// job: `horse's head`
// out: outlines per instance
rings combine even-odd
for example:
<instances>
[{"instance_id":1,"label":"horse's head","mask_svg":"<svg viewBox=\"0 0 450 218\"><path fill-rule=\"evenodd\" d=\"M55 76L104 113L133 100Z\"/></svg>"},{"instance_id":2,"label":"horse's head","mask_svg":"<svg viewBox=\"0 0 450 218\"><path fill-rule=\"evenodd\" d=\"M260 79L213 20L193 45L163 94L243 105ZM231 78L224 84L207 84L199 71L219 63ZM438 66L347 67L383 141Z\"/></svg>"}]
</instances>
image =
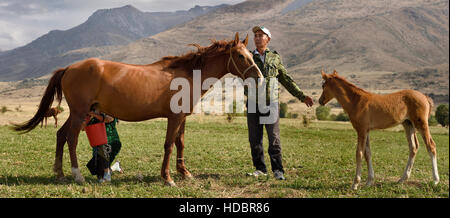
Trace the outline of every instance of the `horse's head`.
<instances>
[{"instance_id":1,"label":"horse's head","mask_svg":"<svg viewBox=\"0 0 450 218\"><path fill-rule=\"evenodd\" d=\"M337 72L335 69L334 72L331 74L326 74L322 69L321 73L323 80L322 85L323 91L319 99L319 101L320 105L324 105L334 98L334 93L332 88L335 84L334 85L335 82L333 78L337 76Z\"/></svg>"},{"instance_id":2,"label":"horse's head","mask_svg":"<svg viewBox=\"0 0 450 218\"><path fill-rule=\"evenodd\" d=\"M247 48L248 40L248 34L244 41L239 41L239 35L236 31L234 42L233 40L231 45L227 66L228 73L229 72L244 79L249 78L263 78L263 76L257 65L254 63L253 56Z\"/></svg>"}]
</instances>

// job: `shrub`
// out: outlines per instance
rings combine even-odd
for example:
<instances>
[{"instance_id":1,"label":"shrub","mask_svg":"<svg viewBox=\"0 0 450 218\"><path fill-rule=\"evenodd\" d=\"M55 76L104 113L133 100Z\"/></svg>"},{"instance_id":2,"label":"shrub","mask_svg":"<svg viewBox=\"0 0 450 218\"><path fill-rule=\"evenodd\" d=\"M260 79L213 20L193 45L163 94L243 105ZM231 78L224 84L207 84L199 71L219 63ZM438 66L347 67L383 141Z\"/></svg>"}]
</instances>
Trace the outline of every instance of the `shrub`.
<instances>
[{"instance_id":1,"label":"shrub","mask_svg":"<svg viewBox=\"0 0 450 218\"><path fill-rule=\"evenodd\" d=\"M296 99L292 99L288 101L288 104L296 103L298 101Z\"/></svg>"},{"instance_id":2,"label":"shrub","mask_svg":"<svg viewBox=\"0 0 450 218\"><path fill-rule=\"evenodd\" d=\"M316 116L318 120L327 120L328 117L330 113L331 109L329 107L325 106L320 106L316 108Z\"/></svg>"},{"instance_id":3,"label":"shrub","mask_svg":"<svg viewBox=\"0 0 450 218\"><path fill-rule=\"evenodd\" d=\"M449 126L449 105L447 104L442 104L437 107L435 115L436 117L437 122L443 126L444 127Z\"/></svg>"},{"instance_id":4,"label":"shrub","mask_svg":"<svg viewBox=\"0 0 450 218\"><path fill-rule=\"evenodd\" d=\"M311 122L309 118L308 119L307 115L303 115L303 125L304 127L308 127L309 126Z\"/></svg>"},{"instance_id":5,"label":"shrub","mask_svg":"<svg viewBox=\"0 0 450 218\"><path fill-rule=\"evenodd\" d=\"M334 120L339 121L350 121L348 114L344 112L340 112L336 117L336 119Z\"/></svg>"},{"instance_id":6,"label":"shrub","mask_svg":"<svg viewBox=\"0 0 450 218\"><path fill-rule=\"evenodd\" d=\"M287 109L288 111L287 104L285 103L280 103L280 111L279 109L280 114L280 118L286 118L287 116Z\"/></svg>"},{"instance_id":7,"label":"shrub","mask_svg":"<svg viewBox=\"0 0 450 218\"><path fill-rule=\"evenodd\" d=\"M428 125L431 126L437 126L438 124L438 123L435 116L433 115L431 115L428 120Z\"/></svg>"},{"instance_id":8,"label":"shrub","mask_svg":"<svg viewBox=\"0 0 450 218\"><path fill-rule=\"evenodd\" d=\"M0 111L2 114L10 110L5 106L2 106L1 110Z\"/></svg>"},{"instance_id":9,"label":"shrub","mask_svg":"<svg viewBox=\"0 0 450 218\"><path fill-rule=\"evenodd\" d=\"M336 119L337 115L335 114L329 114L331 115L327 118L332 121L336 121Z\"/></svg>"},{"instance_id":10,"label":"shrub","mask_svg":"<svg viewBox=\"0 0 450 218\"><path fill-rule=\"evenodd\" d=\"M14 109L18 112L22 112L24 110L21 109L21 105L19 105Z\"/></svg>"}]
</instances>

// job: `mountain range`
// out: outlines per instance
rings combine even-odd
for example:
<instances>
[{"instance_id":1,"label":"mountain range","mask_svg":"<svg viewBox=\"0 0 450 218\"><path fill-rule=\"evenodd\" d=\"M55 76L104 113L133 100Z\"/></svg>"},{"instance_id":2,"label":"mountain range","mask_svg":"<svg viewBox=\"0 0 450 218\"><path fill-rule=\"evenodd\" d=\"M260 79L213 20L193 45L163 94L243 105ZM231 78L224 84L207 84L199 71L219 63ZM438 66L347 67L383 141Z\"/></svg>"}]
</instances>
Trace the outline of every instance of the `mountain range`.
<instances>
[{"instance_id":1,"label":"mountain range","mask_svg":"<svg viewBox=\"0 0 450 218\"><path fill-rule=\"evenodd\" d=\"M234 5L221 5L214 7L196 7L187 11L167 13L145 13L131 6L114 9L98 10L84 23L67 31L52 31L23 47L0 53L0 81L20 80L27 78L35 78L51 73L54 69L88 57L99 57L104 59L134 64L149 64L167 55L180 55L195 48L186 45L193 43L208 46L211 39L222 39L231 40L235 32L239 32L242 39L249 33L250 42L248 48L254 50L252 27L260 24L270 29L272 36L269 48L278 52L289 72L302 87L313 88L320 84L320 77L315 75L322 69L329 71L336 69L364 87L378 89L414 88L414 80L394 82L393 78L400 79L405 77L391 74L407 74L411 72L427 72L432 68L436 73L427 79L437 80L435 84L425 87L427 92L448 93L449 41L449 2L445 0L400 0L394 1L372 0L248 0Z\"/></svg>"},{"instance_id":2,"label":"mountain range","mask_svg":"<svg viewBox=\"0 0 450 218\"><path fill-rule=\"evenodd\" d=\"M104 55L111 52L118 46L125 45L136 40L147 37L168 29L181 23L189 21L198 16L226 5L220 5L212 7L208 6L197 6L186 11L166 12L143 12L130 5L127 5L119 8L98 10L89 17L87 21L73 28L64 31L58 30L53 30L22 47L0 53L0 81L4 81L19 80L27 78L36 78L52 72L56 68L65 66L73 62L86 58Z\"/></svg>"}]
</instances>

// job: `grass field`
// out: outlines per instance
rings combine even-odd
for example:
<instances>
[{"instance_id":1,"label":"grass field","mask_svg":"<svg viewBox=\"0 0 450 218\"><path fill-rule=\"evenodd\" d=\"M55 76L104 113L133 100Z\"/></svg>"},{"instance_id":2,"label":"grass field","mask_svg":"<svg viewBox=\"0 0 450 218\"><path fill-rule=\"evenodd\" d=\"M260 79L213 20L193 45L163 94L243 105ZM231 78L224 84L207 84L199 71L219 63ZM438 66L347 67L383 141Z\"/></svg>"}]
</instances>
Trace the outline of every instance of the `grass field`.
<instances>
[{"instance_id":1,"label":"grass field","mask_svg":"<svg viewBox=\"0 0 450 218\"><path fill-rule=\"evenodd\" d=\"M81 133L77 151L81 170L86 179L86 183L79 185L75 183L71 175L67 145L64 151L64 172L67 178L66 182L58 182L52 172L55 152L56 129L52 127L46 128L37 128L28 134L20 135L13 132L6 126L0 126L0 198L17 197L136 197L225 197L326 198L331 197L344 198L365 197L384 198L449 197L449 136L448 129L440 127L432 127L432 135L437 145L438 157L438 165L441 181L436 187L432 183L431 162L421 137L419 137L420 147L410 180L404 184L397 183L405 168L408 156L408 145L401 127L382 131L371 131L371 146L375 175L375 185L371 187L364 187L368 169L363 161L362 188L357 191L350 190L355 170L355 156L356 134L349 123L323 122L314 122L307 128L303 127L300 119L281 119L280 124L283 159L287 181L276 181L271 172L267 178L247 178L245 174L254 170L252 165L245 117L238 117L230 123L222 116L188 116L185 139L185 164L194 176L195 180L183 180L177 175L175 165L176 153L175 148L171 158L171 174L178 187L165 187L160 176L166 127L166 119L160 119L137 123L120 122L118 129L123 146L116 160L120 161L125 172L121 174L113 174L113 182L105 184L98 184L94 176L90 175L85 165L90 158L91 150L84 132ZM264 140L266 162L270 171L270 165L267 152L267 136Z\"/></svg>"}]
</instances>

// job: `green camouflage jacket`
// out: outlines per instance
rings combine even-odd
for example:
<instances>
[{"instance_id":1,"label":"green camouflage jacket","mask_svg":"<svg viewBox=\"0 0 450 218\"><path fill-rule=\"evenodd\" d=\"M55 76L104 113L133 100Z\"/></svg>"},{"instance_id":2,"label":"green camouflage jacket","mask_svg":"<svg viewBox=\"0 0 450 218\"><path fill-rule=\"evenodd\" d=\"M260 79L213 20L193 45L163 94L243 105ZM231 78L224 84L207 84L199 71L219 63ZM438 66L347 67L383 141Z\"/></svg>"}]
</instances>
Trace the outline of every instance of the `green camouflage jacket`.
<instances>
[{"instance_id":1,"label":"green camouflage jacket","mask_svg":"<svg viewBox=\"0 0 450 218\"><path fill-rule=\"evenodd\" d=\"M292 78L288 75L286 70L282 63L280 55L275 51L271 51L267 48L265 51L265 59L264 64L259 55L255 52L256 50L252 52L255 63L258 66L266 81L267 87L266 93L267 101L269 101L270 94L269 91L269 78L277 78L280 83L286 88L289 93L296 97L303 102L306 97L296 84ZM245 89L245 94L247 97L247 89Z\"/></svg>"}]
</instances>

